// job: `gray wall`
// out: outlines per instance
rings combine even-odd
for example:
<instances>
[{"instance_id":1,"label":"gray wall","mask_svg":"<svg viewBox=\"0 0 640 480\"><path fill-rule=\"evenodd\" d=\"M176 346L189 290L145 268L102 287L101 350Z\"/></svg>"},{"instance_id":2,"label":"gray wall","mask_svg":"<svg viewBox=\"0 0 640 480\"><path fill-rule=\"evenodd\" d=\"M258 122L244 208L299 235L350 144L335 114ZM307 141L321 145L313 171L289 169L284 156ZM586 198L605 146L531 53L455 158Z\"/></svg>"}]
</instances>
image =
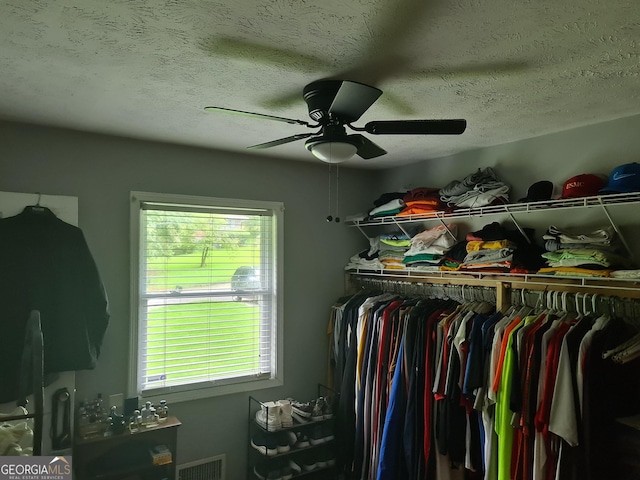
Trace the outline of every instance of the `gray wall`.
<instances>
[{"instance_id":1,"label":"gray wall","mask_svg":"<svg viewBox=\"0 0 640 480\"><path fill-rule=\"evenodd\" d=\"M285 322L284 387L253 393L260 400L273 400L290 396L307 400L315 396L317 383L325 379L327 356L326 328L331 304L344 290L344 268L349 256L368 245L364 237L355 229L325 221L328 210L328 166L317 162L290 162L198 149L0 122L0 190L78 196L79 200L79 222L94 256L110 299L111 319L104 341L102 354L96 370L79 372L77 376L78 398L126 392L128 365L130 278L129 251L129 194L130 190L276 201L285 203L284 312ZM170 405L170 409L183 423L179 433L179 463L223 453L227 453L228 479L244 478L247 447L248 393ZM371 200L380 190L376 183L377 173L340 168L340 193L341 215L366 210Z\"/></svg>"}]
</instances>

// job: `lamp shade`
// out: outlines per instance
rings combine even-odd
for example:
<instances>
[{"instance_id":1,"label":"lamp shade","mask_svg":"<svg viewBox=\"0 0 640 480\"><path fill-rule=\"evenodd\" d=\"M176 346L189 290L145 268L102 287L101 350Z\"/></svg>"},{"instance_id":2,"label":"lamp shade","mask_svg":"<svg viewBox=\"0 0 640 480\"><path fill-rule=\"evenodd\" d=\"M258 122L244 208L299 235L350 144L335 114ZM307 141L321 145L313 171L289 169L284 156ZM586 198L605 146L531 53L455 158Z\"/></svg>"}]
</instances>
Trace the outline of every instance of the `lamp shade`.
<instances>
[{"instance_id":1,"label":"lamp shade","mask_svg":"<svg viewBox=\"0 0 640 480\"><path fill-rule=\"evenodd\" d=\"M335 164L345 162L355 155L357 151L357 147L351 143L345 142L321 142L315 141L307 143L306 147L311 151L314 156L324 162Z\"/></svg>"}]
</instances>

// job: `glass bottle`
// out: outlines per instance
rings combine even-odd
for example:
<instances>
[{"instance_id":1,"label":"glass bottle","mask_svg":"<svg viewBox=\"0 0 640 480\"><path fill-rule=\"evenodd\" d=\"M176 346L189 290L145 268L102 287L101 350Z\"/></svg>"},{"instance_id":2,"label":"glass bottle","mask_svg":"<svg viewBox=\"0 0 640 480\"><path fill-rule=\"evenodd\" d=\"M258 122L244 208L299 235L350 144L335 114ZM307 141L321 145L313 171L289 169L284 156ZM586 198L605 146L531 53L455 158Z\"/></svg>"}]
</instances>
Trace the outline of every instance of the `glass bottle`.
<instances>
[{"instance_id":1,"label":"glass bottle","mask_svg":"<svg viewBox=\"0 0 640 480\"><path fill-rule=\"evenodd\" d=\"M166 420L168 416L168 408L166 400L161 400L160 403L159 407L157 408L157 412L159 419L160 422L166 421Z\"/></svg>"},{"instance_id":2,"label":"glass bottle","mask_svg":"<svg viewBox=\"0 0 640 480\"><path fill-rule=\"evenodd\" d=\"M146 401L145 405L141 411L142 421L144 425L150 426L156 423L157 419L156 410L150 401Z\"/></svg>"},{"instance_id":3,"label":"glass bottle","mask_svg":"<svg viewBox=\"0 0 640 480\"><path fill-rule=\"evenodd\" d=\"M129 427L131 432L135 432L139 430L142 426L142 420L141 411L136 409L133 413L132 418L131 416Z\"/></svg>"}]
</instances>

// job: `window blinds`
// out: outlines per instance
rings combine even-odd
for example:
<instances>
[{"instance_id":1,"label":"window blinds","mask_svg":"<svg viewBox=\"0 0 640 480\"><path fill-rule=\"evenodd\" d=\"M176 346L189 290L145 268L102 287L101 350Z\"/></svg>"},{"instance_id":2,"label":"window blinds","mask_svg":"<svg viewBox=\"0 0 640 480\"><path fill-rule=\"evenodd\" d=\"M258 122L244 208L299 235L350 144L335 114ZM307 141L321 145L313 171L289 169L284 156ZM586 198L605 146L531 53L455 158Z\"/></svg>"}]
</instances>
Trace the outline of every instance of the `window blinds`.
<instances>
[{"instance_id":1,"label":"window blinds","mask_svg":"<svg viewBox=\"0 0 640 480\"><path fill-rule=\"evenodd\" d=\"M270 210L142 203L140 241L138 389L142 391L170 389L179 390L246 381L257 378L269 378L274 374L275 358L274 218Z\"/></svg>"}]
</instances>

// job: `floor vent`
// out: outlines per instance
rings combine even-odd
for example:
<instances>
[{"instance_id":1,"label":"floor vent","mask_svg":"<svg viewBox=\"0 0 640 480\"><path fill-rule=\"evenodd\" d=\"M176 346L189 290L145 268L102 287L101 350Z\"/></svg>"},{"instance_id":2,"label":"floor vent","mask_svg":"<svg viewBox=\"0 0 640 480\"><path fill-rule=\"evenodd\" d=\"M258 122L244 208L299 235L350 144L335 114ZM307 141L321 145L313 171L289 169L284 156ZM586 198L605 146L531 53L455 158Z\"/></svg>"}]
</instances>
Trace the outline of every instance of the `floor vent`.
<instances>
[{"instance_id":1,"label":"floor vent","mask_svg":"<svg viewBox=\"0 0 640 480\"><path fill-rule=\"evenodd\" d=\"M203 459L179 465L177 468L177 476L178 480L225 480L226 455L222 454L217 456Z\"/></svg>"}]
</instances>

